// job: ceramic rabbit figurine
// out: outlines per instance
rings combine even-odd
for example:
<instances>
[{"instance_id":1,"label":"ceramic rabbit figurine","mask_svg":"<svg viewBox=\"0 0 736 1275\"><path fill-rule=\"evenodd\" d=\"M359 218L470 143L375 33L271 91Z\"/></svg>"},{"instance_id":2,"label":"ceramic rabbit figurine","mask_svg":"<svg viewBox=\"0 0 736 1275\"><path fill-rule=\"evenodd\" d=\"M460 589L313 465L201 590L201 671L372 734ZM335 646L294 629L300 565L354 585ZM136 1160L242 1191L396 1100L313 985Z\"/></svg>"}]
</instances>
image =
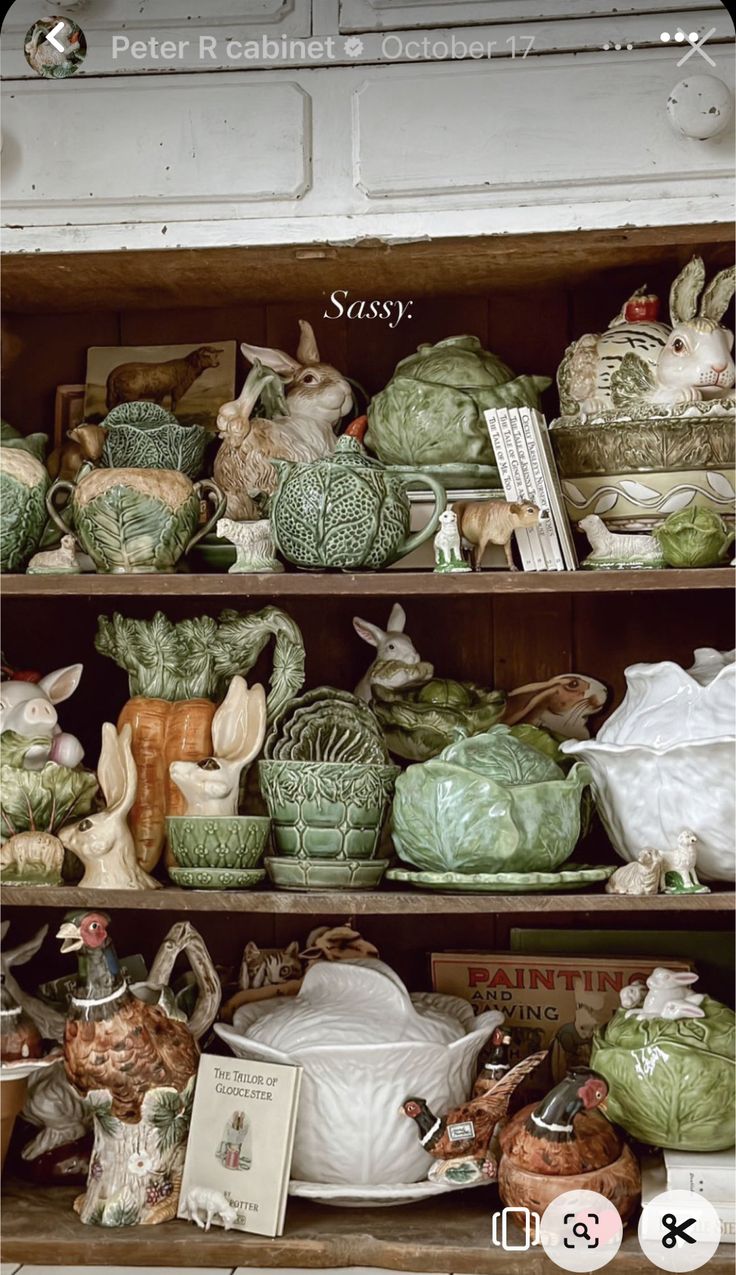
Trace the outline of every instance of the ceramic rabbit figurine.
<instances>
[{"instance_id":1,"label":"ceramic rabbit figurine","mask_svg":"<svg viewBox=\"0 0 736 1275\"><path fill-rule=\"evenodd\" d=\"M354 617L353 625L356 632L364 641L377 648L376 657L356 687L355 694L368 703L372 698L372 683L377 680L383 685L395 688L429 680L434 672L432 665L422 661L410 637L405 633L406 615L402 605L395 603L390 613L386 630L359 617Z\"/></svg>"},{"instance_id":2,"label":"ceramic rabbit figurine","mask_svg":"<svg viewBox=\"0 0 736 1275\"><path fill-rule=\"evenodd\" d=\"M133 835L128 825L127 817L134 803L137 790L137 772L131 749L131 726L126 723L118 733L112 723L104 723L102 729L102 744L97 773L100 786L107 804L106 809L60 829L58 835L63 845L77 856L85 868L80 888L129 889L160 888L160 883L146 873L137 862Z\"/></svg>"},{"instance_id":3,"label":"ceramic rabbit figurine","mask_svg":"<svg viewBox=\"0 0 736 1275\"><path fill-rule=\"evenodd\" d=\"M644 290L638 288L603 334L586 334L568 348L557 375L563 416L596 415L603 411L646 403L676 406L728 396L734 385L733 334L719 324L736 287L736 272L733 266L718 273L704 291L705 269L702 259L695 255L674 280L669 294L672 327L656 320L657 298L641 296Z\"/></svg>"},{"instance_id":4,"label":"ceramic rabbit figurine","mask_svg":"<svg viewBox=\"0 0 736 1275\"><path fill-rule=\"evenodd\" d=\"M335 447L335 429L353 403L353 392L349 383L332 365L321 362L313 329L307 321L299 320L300 338L295 359L279 349L240 344L243 354L253 365L239 398L221 406L217 419L217 427L222 443L214 463L213 476L227 497L226 515L233 520L246 520L262 516L254 499L260 492L272 493L277 485L277 477L269 462L274 459L308 462L330 455ZM270 392L273 402L273 419L251 418L251 413L259 397ZM282 381L286 386L286 398L282 391Z\"/></svg>"},{"instance_id":5,"label":"ceramic rabbit figurine","mask_svg":"<svg viewBox=\"0 0 736 1275\"><path fill-rule=\"evenodd\" d=\"M213 756L197 762L173 761L170 766L170 776L187 800L186 816L236 816L241 773L262 748L266 727L266 704L264 687L258 683L249 690L245 678L234 676L225 698L212 719Z\"/></svg>"}]
</instances>

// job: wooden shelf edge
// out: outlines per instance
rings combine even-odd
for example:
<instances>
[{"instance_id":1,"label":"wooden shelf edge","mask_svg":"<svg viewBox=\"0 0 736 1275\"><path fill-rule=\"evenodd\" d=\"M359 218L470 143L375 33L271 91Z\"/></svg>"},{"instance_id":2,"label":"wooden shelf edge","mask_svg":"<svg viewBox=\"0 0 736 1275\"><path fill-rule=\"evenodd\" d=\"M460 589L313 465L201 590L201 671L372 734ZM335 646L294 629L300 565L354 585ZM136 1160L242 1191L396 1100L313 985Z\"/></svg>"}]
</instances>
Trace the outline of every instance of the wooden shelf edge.
<instances>
[{"instance_id":1,"label":"wooden shelf edge","mask_svg":"<svg viewBox=\"0 0 736 1275\"><path fill-rule=\"evenodd\" d=\"M229 599L259 597L279 598L322 596L451 596L548 593L577 594L718 589L733 589L736 577L728 567L699 570L635 570L556 572L508 572L491 570L465 575L437 575L430 571L388 571L365 574L288 572L280 575L174 574L47 576L3 575L0 582L0 598L128 597L154 597L164 603L167 598L196 596Z\"/></svg>"},{"instance_id":2,"label":"wooden shelf edge","mask_svg":"<svg viewBox=\"0 0 736 1275\"><path fill-rule=\"evenodd\" d=\"M65 1187L39 1188L10 1181L3 1197L3 1260L29 1264L68 1265L79 1264L184 1267L296 1267L311 1268L364 1266L406 1271L450 1271L465 1275L549 1275L558 1270L540 1251L508 1252L490 1245L491 1213L500 1206L495 1188L460 1192L428 1202L380 1209L327 1207L291 1199L287 1207L285 1234L276 1240L213 1227L208 1233L195 1231L191 1223L174 1221L156 1226L109 1229L85 1227L71 1210L75 1191ZM646 1265L634 1229L629 1227L618 1254L607 1269L618 1275L640 1275ZM708 1265L709 1275L725 1275L733 1269L733 1246L723 1245Z\"/></svg>"},{"instance_id":3,"label":"wooden shelf edge","mask_svg":"<svg viewBox=\"0 0 736 1275\"><path fill-rule=\"evenodd\" d=\"M299 893L267 890L239 891L190 890L174 888L144 891L82 889L78 887L18 886L4 885L1 892L3 907L73 908L103 904L106 909L125 909L170 912L223 912L319 915L389 915L413 913L421 914L584 913L628 913L731 912L736 904L736 892L727 888L704 895L637 897L610 895L603 892L502 894L440 894L422 891L315 891Z\"/></svg>"}]
</instances>

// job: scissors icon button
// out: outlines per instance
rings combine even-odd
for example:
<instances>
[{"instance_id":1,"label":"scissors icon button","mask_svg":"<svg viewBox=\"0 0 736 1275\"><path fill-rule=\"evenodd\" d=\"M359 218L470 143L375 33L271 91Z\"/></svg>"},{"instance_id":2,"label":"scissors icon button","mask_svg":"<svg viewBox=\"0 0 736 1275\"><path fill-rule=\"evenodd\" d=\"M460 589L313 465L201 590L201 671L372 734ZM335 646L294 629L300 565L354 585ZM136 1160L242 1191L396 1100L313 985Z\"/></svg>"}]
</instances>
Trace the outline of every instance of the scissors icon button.
<instances>
[{"instance_id":1,"label":"scissors icon button","mask_svg":"<svg viewBox=\"0 0 736 1275\"><path fill-rule=\"evenodd\" d=\"M679 1238L690 1245L695 1244L696 1240L694 1236L687 1234L688 1229L696 1224L696 1219L691 1217L686 1221L679 1223L675 1215L670 1212L662 1216L662 1225L666 1228L666 1233L661 1240L663 1247L670 1249L674 1248Z\"/></svg>"}]
</instances>

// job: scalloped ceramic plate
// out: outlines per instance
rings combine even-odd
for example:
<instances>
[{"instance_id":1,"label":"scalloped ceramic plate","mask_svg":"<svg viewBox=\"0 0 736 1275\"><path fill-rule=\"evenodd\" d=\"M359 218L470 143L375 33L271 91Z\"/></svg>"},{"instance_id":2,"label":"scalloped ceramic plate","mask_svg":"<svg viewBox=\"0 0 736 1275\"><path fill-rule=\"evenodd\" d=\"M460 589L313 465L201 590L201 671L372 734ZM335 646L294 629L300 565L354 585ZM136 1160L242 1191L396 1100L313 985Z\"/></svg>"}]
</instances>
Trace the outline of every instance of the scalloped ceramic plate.
<instances>
[{"instance_id":1,"label":"scalloped ceramic plate","mask_svg":"<svg viewBox=\"0 0 736 1275\"><path fill-rule=\"evenodd\" d=\"M606 881L615 870L615 866L596 867L580 865L576 867L550 872L510 873L483 873L467 874L448 872L444 873L397 868L387 871L386 879L415 886L419 888L446 892L521 893L540 891L574 890L595 883Z\"/></svg>"},{"instance_id":2,"label":"scalloped ceramic plate","mask_svg":"<svg viewBox=\"0 0 736 1275\"><path fill-rule=\"evenodd\" d=\"M176 885L198 889L251 889L265 879L265 869L212 868L188 868L172 866L168 868L169 876Z\"/></svg>"},{"instance_id":3,"label":"scalloped ceramic plate","mask_svg":"<svg viewBox=\"0 0 736 1275\"><path fill-rule=\"evenodd\" d=\"M491 1181L462 1185L446 1182L437 1183L426 1180L414 1183L371 1186L350 1186L342 1184L326 1184L301 1181L294 1179L289 1182L288 1195L340 1207L378 1207L393 1206L430 1199L454 1191L472 1189L476 1187L494 1185Z\"/></svg>"}]
</instances>

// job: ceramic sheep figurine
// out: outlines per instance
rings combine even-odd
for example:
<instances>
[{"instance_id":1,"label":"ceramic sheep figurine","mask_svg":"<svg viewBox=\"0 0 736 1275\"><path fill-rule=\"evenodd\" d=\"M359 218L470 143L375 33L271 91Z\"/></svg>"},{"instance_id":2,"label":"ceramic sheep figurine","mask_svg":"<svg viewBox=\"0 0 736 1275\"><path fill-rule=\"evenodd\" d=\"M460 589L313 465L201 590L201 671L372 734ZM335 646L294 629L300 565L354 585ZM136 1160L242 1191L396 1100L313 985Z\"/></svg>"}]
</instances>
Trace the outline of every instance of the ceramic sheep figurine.
<instances>
[{"instance_id":1,"label":"ceramic sheep figurine","mask_svg":"<svg viewBox=\"0 0 736 1275\"><path fill-rule=\"evenodd\" d=\"M442 512L440 516L440 526L434 538L435 572L444 573L466 572L471 569L463 556L457 516L454 510L449 509Z\"/></svg>"},{"instance_id":2,"label":"ceramic sheep figurine","mask_svg":"<svg viewBox=\"0 0 736 1275\"><path fill-rule=\"evenodd\" d=\"M637 860L623 865L616 870L606 883L605 889L607 893L613 894L639 896L651 896L659 893L662 859L662 853L655 848L645 848L640 853Z\"/></svg>"},{"instance_id":3,"label":"ceramic sheep figurine","mask_svg":"<svg viewBox=\"0 0 736 1275\"><path fill-rule=\"evenodd\" d=\"M564 416L590 415L647 402L672 407L728 396L734 385L733 334L720 323L736 287L736 273L733 266L718 273L704 290L705 268L702 259L695 255L673 282L669 295L671 327L657 320L658 298L643 296L643 287L631 296L603 334L586 334L568 348L558 373L561 407Z\"/></svg>"},{"instance_id":4,"label":"ceramic sheep figurine","mask_svg":"<svg viewBox=\"0 0 736 1275\"><path fill-rule=\"evenodd\" d=\"M431 680L434 673L433 666L422 660L411 639L404 631L406 623L406 615L402 606L396 602L390 612L387 629L383 630L379 626L358 617L354 617L353 624L355 631L363 640L377 649L376 657L356 687L355 695L369 703L373 697L372 684L376 683L394 689Z\"/></svg>"},{"instance_id":5,"label":"ceramic sheep figurine","mask_svg":"<svg viewBox=\"0 0 736 1275\"><path fill-rule=\"evenodd\" d=\"M661 878L661 888L664 893L673 894L710 892L708 887L700 884L696 871L698 838L695 833L688 829L683 829L678 836L674 849L664 851L662 855Z\"/></svg>"},{"instance_id":6,"label":"ceramic sheep figurine","mask_svg":"<svg viewBox=\"0 0 736 1275\"><path fill-rule=\"evenodd\" d=\"M227 1231L237 1222L237 1210L231 1206L223 1193L214 1189L194 1186L188 1190L186 1197L180 1207L180 1217L195 1222L199 1228L208 1232L213 1222L219 1222Z\"/></svg>"},{"instance_id":7,"label":"ceramic sheep figurine","mask_svg":"<svg viewBox=\"0 0 736 1275\"><path fill-rule=\"evenodd\" d=\"M277 560L270 519L238 522L228 518L223 518L218 521L216 529L217 536L230 542L236 549L236 560L228 572L237 574L244 573L278 573L284 570L283 564Z\"/></svg>"},{"instance_id":8,"label":"ceramic sheep figurine","mask_svg":"<svg viewBox=\"0 0 736 1275\"><path fill-rule=\"evenodd\" d=\"M592 551L581 563L581 568L608 569L651 569L664 568L666 564L659 542L655 537L644 534L625 534L612 532L598 515L590 514L577 523L590 542Z\"/></svg>"},{"instance_id":9,"label":"ceramic sheep figurine","mask_svg":"<svg viewBox=\"0 0 736 1275\"><path fill-rule=\"evenodd\" d=\"M169 770L172 779L187 800L186 815L216 817L237 815L240 778L243 770L256 757L262 746L266 728L266 699L263 685L257 684L249 689L244 677L236 676L231 680L226 697L213 716L211 728L214 755L195 762L178 760L171 763Z\"/></svg>"}]
</instances>

